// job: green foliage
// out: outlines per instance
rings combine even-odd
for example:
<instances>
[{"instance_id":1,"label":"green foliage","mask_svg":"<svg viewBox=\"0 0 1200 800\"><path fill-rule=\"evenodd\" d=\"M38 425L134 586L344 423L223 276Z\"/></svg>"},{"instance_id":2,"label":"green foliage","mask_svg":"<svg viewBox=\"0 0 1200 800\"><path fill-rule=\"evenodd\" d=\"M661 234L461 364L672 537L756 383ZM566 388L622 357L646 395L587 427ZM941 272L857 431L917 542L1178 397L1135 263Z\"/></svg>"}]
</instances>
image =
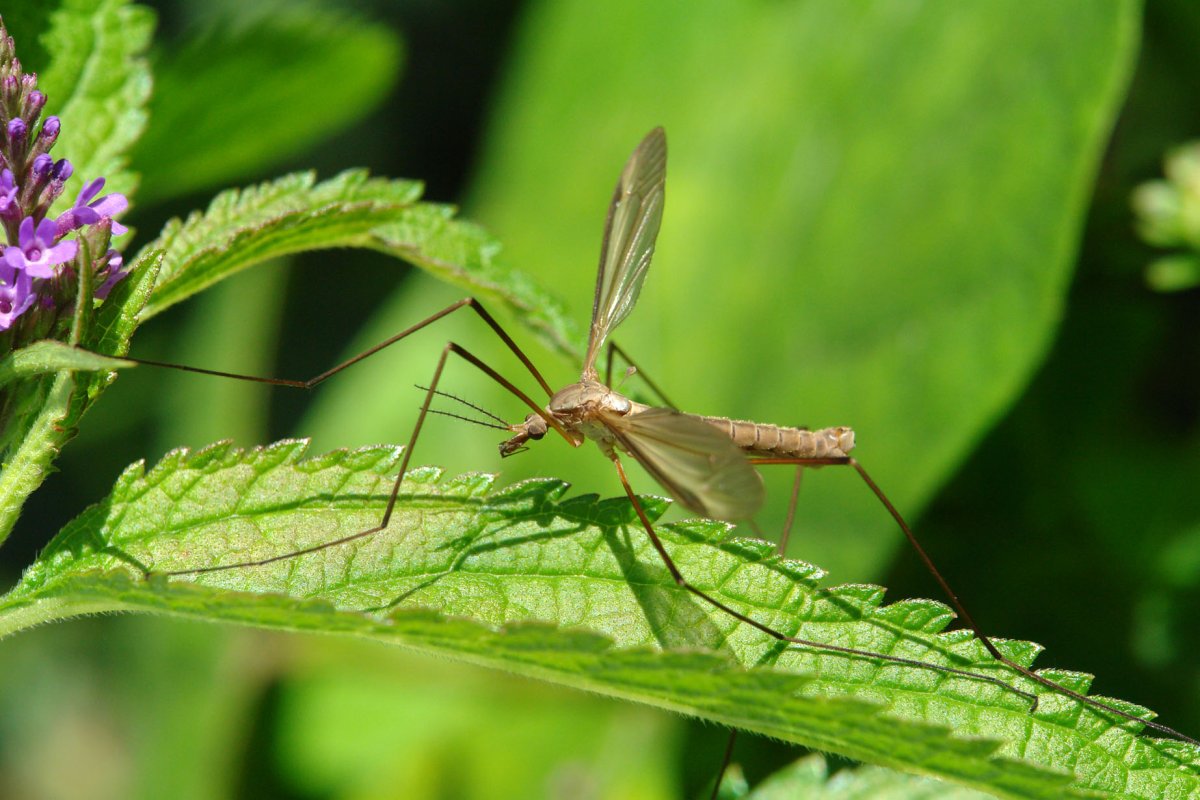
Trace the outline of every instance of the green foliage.
<instances>
[{"instance_id":1,"label":"green foliage","mask_svg":"<svg viewBox=\"0 0 1200 800\"><path fill-rule=\"evenodd\" d=\"M403 215L420 195L420 183L371 178L357 170L317 184L313 173L295 174L245 190L229 190L218 195L204 213L195 212L184 222L172 220L150 247L163 250L165 265L146 313L152 316L239 270L299 251L360 245L368 239L371 229Z\"/></svg>"},{"instance_id":2,"label":"green foliage","mask_svg":"<svg viewBox=\"0 0 1200 800\"><path fill-rule=\"evenodd\" d=\"M582 326L567 316L560 301L542 289L522 273L511 268L508 261L500 258L500 243L480 226L454 219L454 208L445 205L427 204L404 219L374 230L378 249L422 267L440 279L479 294L499 298L511 313L559 354L578 359L584 344L581 335Z\"/></svg>"},{"instance_id":3,"label":"green foliage","mask_svg":"<svg viewBox=\"0 0 1200 800\"><path fill-rule=\"evenodd\" d=\"M781 770L750 791L746 787L737 785L737 778L731 776L722 787L721 800L781 800L801 797L810 800L870 800L887 797L901 797L907 800L983 800L987 795L935 781L900 774L876 766L842 770L831 777L824 759L818 755L812 755L797 761Z\"/></svg>"},{"instance_id":4,"label":"green foliage","mask_svg":"<svg viewBox=\"0 0 1200 800\"><path fill-rule=\"evenodd\" d=\"M48 476L61 449L75 434L78 420L114 376L111 372L92 373L107 360L109 370L122 362L92 353L68 354L64 345L42 342L10 354L4 361L4 370L17 374L24 373L34 377L9 389L6 400L8 415L0 435L0 450L4 455L4 466L0 474L0 542L7 538L18 519L24 501ZM138 316L148 297L161 261L161 253L150 250L131 266L131 273L110 296L108 304L95 316L89 329L76 325L70 345L112 353L124 352ZM78 371L47 372L47 368L65 364ZM76 310L77 322L84 317L85 308Z\"/></svg>"},{"instance_id":5,"label":"green foliage","mask_svg":"<svg viewBox=\"0 0 1200 800\"><path fill-rule=\"evenodd\" d=\"M284 6L234 25L227 19L177 49L160 53L156 65L156 93L150 109L156 122L138 144L133 157L146 176L142 194L143 201L208 188L284 162L373 109L400 71L401 51L397 39L386 30L337 13L309 7L301 10ZM313 102L313 94L323 92L334 102Z\"/></svg>"},{"instance_id":6,"label":"green foliage","mask_svg":"<svg viewBox=\"0 0 1200 800\"><path fill-rule=\"evenodd\" d=\"M68 0L53 16L43 44L54 55L49 65L39 72L39 86L52 100L47 112L61 116L63 132L57 144L58 152L69 153L75 170L61 202L72 201L82 184L104 175L107 191L129 193L136 187L137 177L127 169L128 151L144 130L147 120L146 107L151 91L151 76L143 54L153 30L153 17L147 9L119 0Z\"/></svg>"},{"instance_id":7,"label":"green foliage","mask_svg":"<svg viewBox=\"0 0 1200 800\"><path fill-rule=\"evenodd\" d=\"M204 213L194 213L184 222L173 220L147 249L164 251L164 267L144 315L149 318L240 270L294 253L343 247L368 247L388 252L482 295L496 298L522 313L529 326L566 351L575 337L554 302L496 259L497 242L476 226L456 220L452 206L418 202L422 189L418 182L369 178L363 171L350 171L318 184L311 173L296 174L244 190L232 190L219 194Z\"/></svg>"},{"instance_id":8,"label":"green foliage","mask_svg":"<svg viewBox=\"0 0 1200 800\"><path fill-rule=\"evenodd\" d=\"M56 341L40 341L7 355L0 363L0 388L16 380L28 379L40 375L62 371L107 371L132 366L129 362L78 349Z\"/></svg>"},{"instance_id":9,"label":"green foliage","mask_svg":"<svg viewBox=\"0 0 1200 800\"><path fill-rule=\"evenodd\" d=\"M177 451L146 473L137 464L120 478L112 495L65 527L0 606L4 633L83 613L139 610L270 627L365 637L669 708L863 760L940 776L1012 797L1117 796L1152 797L1166 775L1184 792L1200 791L1200 776L1181 770L1197 756L1187 745L1146 739L1059 695L1039 689L1039 709L1031 715L1026 699L992 685L928 670L801 648L785 648L676 587L648 544L627 501L564 496L566 484L548 479L493 491L491 477L475 474L444 481L435 469L413 473L387 532L356 543L274 563L186 578L161 573L271 557L369 528L382 512L399 455L395 448L374 448L303 459L304 443L283 442L247 453L218 445L195 454ZM723 602L795 636L1004 676L970 636L940 633L952 616L940 604L916 600L881 607L882 589L858 585L822 587L819 569L777 559L766 542L730 538L721 523L695 522L661 528L674 558L691 580ZM1027 663L1039 648L1009 641L1008 653ZM1066 685L1087 689L1087 676L1050 673ZM1069 787L1054 766L1076 764ZM648 499L650 513L661 515L663 502Z\"/></svg>"},{"instance_id":10,"label":"green foliage","mask_svg":"<svg viewBox=\"0 0 1200 800\"><path fill-rule=\"evenodd\" d=\"M917 509L1016 398L1045 354L1063 313L1086 201L1136 50L1136 3L1066 3L1019 14L1002 1L959 6L785 4L730 8L621 3L534 4L523 25L475 188L477 212L512 250L446 205L421 201L421 185L350 170L322 182L306 172L218 195L206 212L169 223L90 323L80 309L77 343L103 353L124 354L139 323L243 270L294 253L350 247L391 254L501 306L559 355L577 356L604 204L626 151L653 124L666 123L672 145L664 235L642 305L618 337L688 409L797 423L854 423L867 461L905 512ZM256 451L174 452L148 473L130 467L112 494L64 528L0 605L0 631L10 633L56 619L121 610L383 642L662 708L1013 797L1186 797L1200 792L1193 748L1154 740L997 668L969 636L942 633L950 615L930 600L883 605L877 586L823 586L817 567L774 559L765 544L732 538L713 523L663 524L664 540L690 578L728 603L788 632L996 675L1040 696L1038 711L993 685L870 660L781 647L676 589L623 502L567 495L562 481L539 480L497 490L484 475L445 479L432 467L411 473L390 530L362 542L256 568L169 579L160 572L283 553L374 525L396 469L396 449L378 448L302 459L303 445L289 441ZM160 55L154 125L135 154L156 199L260 172L363 113L392 79L401 50L379 27L308 10L212 26L204 37ZM234 776L204 765L238 763L253 684L277 666L222 673L219 636L147 624L123 640L121 668L104 690L140 713L146 797L232 795ZM410 796L456 793L465 757L489 758L485 748L419 737L459 716L487 721L490 741L523 742L520 713L481 694L469 704L355 701L388 713L364 736L362 714L329 725L350 684L361 690L361 658L303 704L310 716L283 732L294 774L348 798L368 782ZM60 148L84 179L103 172L117 191L136 184L125 157L147 120L149 13L121 2L66 2L51 17L42 82L65 123ZM42 342L0 361L0 380L13 394L3 436L0 525L6 533L121 362ZM1090 468L1082 505L1112 537L1156 555L1175 590L1196 585L1184 504L1170 503L1173 483L1189 486L1195 457L1142 465L1164 480L1133 500L1110 485L1145 436L1133 427ZM899 537L849 479L842 494L825 475L804 489L804 553L849 575L876 572ZM348 373L319 413L347 438L397 439L395 386L426 377L390 362ZM870 770L828 782L815 762L801 762L750 794L961 796L965 793ZM249 359L274 320L254 299L279 292L262 269L263 280L214 318ZM1064 481L1041 473L1045 440L1087 442L1036 426L1013 438L1030 452L987 477L988 488L1036 479L1056 493ZM597 771L616 782L634 765L658 776L672 756L634 741L628 720L616 736L634 753ZM1146 606L1139 609L1141 650L1170 661L1178 636ZM468 448L437 432L422 438L421 460L477 459L475 430ZM542 451L511 470L580 476L580 457ZM398 735L415 759L388 776L393 751L330 752ZM1047 537L1017 551L1027 561L1080 560L1091 546L1053 548ZM555 729L529 738L522 765L569 750ZM380 321L381 339L436 308L410 287L399 323ZM8 675L55 675L59 697L70 655L49 666L4 665ZM10 685L0 715L25 736L27 706ZM990 523L975 513L953 533L979 548ZM1100 608L1072 626L1102 638L1114 620ZM1028 620L1052 617L1058 603L1027 592ZM498 409L476 375L453 388ZM471 797L529 795L541 775L514 789L478 789ZM1119 580L1138 574L1141 552L1122 558ZM1039 647L1008 641L1007 651L1028 663ZM339 75L336 105L312 89ZM1088 677L1061 671L1054 679L1086 692ZM214 331L201 331L204 346L231 349ZM570 315L540 285L573 298ZM328 636L307 651L324 653L343 644ZM555 727L589 725L569 710ZM1060 520L1050 535L1069 535L1076 520ZM606 798L639 794L608 782ZM368 419L377 397L390 416ZM1097 401L1072 421L1111 408ZM347 433L371 423L387 433ZM1056 591L1060 576L1032 583Z\"/></svg>"},{"instance_id":11,"label":"green foliage","mask_svg":"<svg viewBox=\"0 0 1200 800\"><path fill-rule=\"evenodd\" d=\"M654 124L664 124L671 140L664 225L640 307L616 336L685 409L790 424L855 426L862 457L902 509L917 510L1021 390L1045 353L1062 312L1089 190L1136 48L1136 3L1056 3L1016 18L1007 2L916 6L882 3L851 10L823 3L712 5L551 3L540 5L525 27L474 198L478 218L502 234L511 257L586 317L603 204L627 146ZM804 553L838 574L867 574L899 544L883 515L863 501L851 482L812 481L806 491ZM782 496L762 524L780 527L786 507ZM591 69L562 70L568 61L594 65ZM557 209L555 224L545 225L545 208Z\"/></svg>"},{"instance_id":12,"label":"green foliage","mask_svg":"<svg viewBox=\"0 0 1200 800\"><path fill-rule=\"evenodd\" d=\"M230 190L217 196L205 213L193 213L185 223L175 219L135 258L133 273L105 303L94 327L75 343L109 353L123 354L137 325L174 304L245 268L295 252L353 246L386 249L462 283L530 311L531 326L564 343L571 337L556 327L561 319L552 304L540 304L537 292L520 276L501 285L507 271L493 263L494 242L474 226L453 221L450 207L417 203L421 184L410 181L371 179L363 171L351 171L316 185L313 174L296 174L243 191ZM5 431L6 448L15 452L0 483L8 512L0 522L5 536L14 524L24 498L41 484L51 460L74 434L74 425L110 378L75 378L63 373L51 389L31 385L16 404L23 408L20 420ZM459 257L452 266L442 259L447 255ZM531 311L542 305L546 313Z\"/></svg>"},{"instance_id":13,"label":"green foliage","mask_svg":"<svg viewBox=\"0 0 1200 800\"><path fill-rule=\"evenodd\" d=\"M150 77L142 56L152 29L152 18L146 11L116 0L97 4L72 0L49 17L50 26L42 44L56 56L39 77L39 87L55 100L50 110L62 117L63 129L57 146L71 152L74 185L104 174L112 191L129 191L136 178L124 169L124 153L140 134L145 122L144 105L149 95ZM63 445L74 435L74 423L94 397L99 383L92 375L47 374L9 390L0 445L5 467L0 477L0 542L7 538L18 517L25 498L43 482ZM88 309L76 309L77 322L70 344L95 347L112 331L111 320L117 302L97 322L94 334L84 322L91 317ZM142 288L128 309L135 316L149 288L141 279L146 273L145 264L131 284ZM33 354L11 354L13 368L20 360L30 367L30 355L46 364L47 349L41 348ZM122 352L132 328L123 328L125 339L107 352ZM128 286L118 296L133 297ZM74 198L69 188L64 197Z\"/></svg>"}]
</instances>

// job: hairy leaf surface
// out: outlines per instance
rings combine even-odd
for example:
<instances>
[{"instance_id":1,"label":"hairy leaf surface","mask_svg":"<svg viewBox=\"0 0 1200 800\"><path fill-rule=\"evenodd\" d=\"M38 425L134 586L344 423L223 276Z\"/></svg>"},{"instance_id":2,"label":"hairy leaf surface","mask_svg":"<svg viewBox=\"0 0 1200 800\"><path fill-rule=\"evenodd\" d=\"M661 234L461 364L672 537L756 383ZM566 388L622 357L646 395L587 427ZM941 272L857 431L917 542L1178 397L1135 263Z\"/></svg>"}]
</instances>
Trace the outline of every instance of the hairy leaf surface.
<instances>
[{"instance_id":1,"label":"hairy leaf surface","mask_svg":"<svg viewBox=\"0 0 1200 800\"><path fill-rule=\"evenodd\" d=\"M397 448L372 448L304 458L304 442L288 441L246 452L220 444L196 453L177 450L148 472L136 464L120 478L112 495L66 526L0 606L3 633L78 614L130 610L369 638L668 708L859 759L928 774L1010 797L1187 797L1200 790L1193 748L1136 735L1130 723L1114 724L1098 712L999 669L968 634L943 631L952 616L941 603L919 600L882 605L883 589L864 585L825 586L818 567L776 558L765 541L730 538L725 525L704 521L662 526L664 541L686 576L718 599L787 634L994 675L1040 697L1035 713L1023 698L989 683L929 670L799 647L785 647L678 590L651 549L626 500L567 496L564 482L544 479L495 490L490 475L443 476L434 467L415 470L404 485L389 529L373 537L270 564L193 576L165 576L164 572L267 558L364 530L377 523L397 466ZM1040 649L1034 644L1004 642L1011 657L1029 663ZM1085 691L1090 678L1076 673L1054 673L1066 685ZM1074 764L1073 777L1057 772L1049 764ZM657 516L666 502L650 497L646 506Z\"/></svg>"}]
</instances>

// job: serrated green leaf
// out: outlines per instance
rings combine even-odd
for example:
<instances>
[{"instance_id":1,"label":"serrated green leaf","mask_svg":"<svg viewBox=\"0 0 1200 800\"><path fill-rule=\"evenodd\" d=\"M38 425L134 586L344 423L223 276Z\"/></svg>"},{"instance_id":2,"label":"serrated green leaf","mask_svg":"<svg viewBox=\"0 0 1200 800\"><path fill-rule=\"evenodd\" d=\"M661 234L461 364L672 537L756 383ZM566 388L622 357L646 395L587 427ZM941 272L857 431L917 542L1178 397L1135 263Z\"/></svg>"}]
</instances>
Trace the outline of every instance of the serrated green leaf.
<instances>
[{"instance_id":1,"label":"serrated green leaf","mask_svg":"<svg viewBox=\"0 0 1200 800\"><path fill-rule=\"evenodd\" d=\"M413 209L413 214L398 222L383 226L373 231L380 249L424 268L440 279L478 293L502 298L521 322L534 331L555 350L569 357L578 358L583 348L581 329L566 312L561 302L546 292L522 273L514 270L500 257L502 245L481 226L455 218L455 207L446 205L426 204Z\"/></svg>"},{"instance_id":2,"label":"serrated green leaf","mask_svg":"<svg viewBox=\"0 0 1200 800\"><path fill-rule=\"evenodd\" d=\"M478 227L455 219L452 206L418 202L422 189L418 182L369 178L364 171L348 171L319 184L312 173L299 173L243 190L220 193L204 213L194 213L184 222L173 220L147 249L163 251L163 268L144 316L151 317L231 274L267 260L302 251L340 247L369 247L395 255L481 294L501 299L558 349L573 353L577 337L562 315L560 307L537 291L527 280L497 261L498 243Z\"/></svg>"},{"instance_id":3,"label":"serrated green leaf","mask_svg":"<svg viewBox=\"0 0 1200 800\"><path fill-rule=\"evenodd\" d=\"M1188 797L1200 790L1195 748L1135 735L1128 724L1111 725L1096 711L998 669L976 642L961 632L941 633L945 608L928 600L883 607L878 587L822 586L817 568L776 558L765 542L730 538L724 525L701 521L660 527L665 543L685 575L722 601L788 634L997 675L1040 697L1036 713L1019 697L988 683L828 652L786 648L676 588L623 499L564 498L564 483L545 479L494 491L490 476L468 475L446 480L432 467L412 471L388 530L355 543L261 566L186 577L144 576L143 568L159 573L277 555L368 528L377 522L391 487L399 449L374 448L303 458L305 443L292 441L244 452L220 444L194 454L176 450L148 472L136 464L121 477L111 497L68 524L0 605L0 630L7 633L76 614L131 610L371 638L669 708L875 763L937 776L1007 797ZM1032 646L1008 642L1006 651L1033 655ZM648 498L648 511L660 515L666 503ZM1055 773L1051 765L1073 765L1073 776Z\"/></svg>"},{"instance_id":4,"label":"serrated green leaf","mask_svg":"<svg viewBox=\"0 0 1200 800\"><path fill-rule=\"evenodd\" d=\"M156 94L151 106L152 122L133 156L143 175L142 197L156 199L211 187L251 172L257 175L357 119L373 107L397 79L401 58L401 45L390 30L307 5L302 10L279 8L250 22L224 22L179 47L161 53L156 64ZM314 87L324 86L336 102L312 102Z\"/></svg>"},{"instance_id":5,"label":"serrated green leaf","mask_svg":"<svg viewBox=\"0 0 1200 800\"><path fill-rule=\"evenodd\" d=\"M270 259L305 250L362 245L372 228L403 214L420 196L421 186L417 182L371 178L363 171L348 171L318 184L313 173L297 173L249 188L222 192L211 202L205 213L193 212L185 222L175 218L166 225L157 240L148 247L164 251L163 267L145 316L153 316L228 275Z\"/></svg>"},{"instance_id":6,"label":"serrated green leaf","mask_svg":"<svg viewBox=\"0 0 1200 800\"><path fill-rule=\"evenodd\" d=\"M831 776L824 758L815 754L798 760L770 776L748 793L732 793L722 789L722 798L744 798L748 800L790 800L795 797L810 800L875 800L892 797L907 800L985 800L988 796L972 790L933 780L916 777L877 767L867 767L841 770Z\"/></svg>"},{"instance_id":7,"label":"serrated green leaf","mask_svg":"<svg viewBox=\"0 0 1200 800\"><path fill-rule=\"evenodd\" d=\"M65 0L61 9L51 15L51 25L42 43L53 56L52 62L39 73L39 86L49 97L46 113L59 115L63 127L55 151L71 160L75 169L60 202L71 203L83 183L102 176L107 179L106 191L130 194L136 185L136 175L126 169L128 151L141 134L146 122L145 106L151 93L151 77L143 56L153 31L154 17L148 9L119 0Z\"/></svg>"},{"instance_id":8,"label":"serrated green leaf","mask_svg":"<svg viewBox=\"0 0 1200 800\"><path fill-rule=\"evenodd\" d=\"M128 351L129 341L141 320L143 311L149 302L162 267L164 254L161 249L148 247L143 249L130 265L128 276L119 282L98 310L87 346L101 352L123 354Z\"/></svg>"}]
</instances>

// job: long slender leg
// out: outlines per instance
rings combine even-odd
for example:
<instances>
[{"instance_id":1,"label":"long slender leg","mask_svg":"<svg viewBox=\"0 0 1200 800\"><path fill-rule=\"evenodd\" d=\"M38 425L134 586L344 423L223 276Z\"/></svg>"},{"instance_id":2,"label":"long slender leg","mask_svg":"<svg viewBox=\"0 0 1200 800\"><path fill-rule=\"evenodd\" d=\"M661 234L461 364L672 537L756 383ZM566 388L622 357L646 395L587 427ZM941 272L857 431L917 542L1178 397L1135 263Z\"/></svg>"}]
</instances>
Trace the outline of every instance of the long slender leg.
<instances>
[{"instance_id":1,"label":"long slender leg","mask_svg":"<svg viewBox=\"0 0 1200 800\"><path fill-rule=\"evenodd\" d=\"M294 380L226 372L146 359L120 356L124 360L140 364L220 377L292 388L311 389L333 376L435 322L464 307L468 307L475 311L515 355L543 389L548 397L553 395L553 391L532 362L509 335L475 298L467 297L448 306L423 320L321 373L306 380Z\"/></svg>"},{"instance_id":2,"label":"long slender leg","mask_svg":"<svg viewBox=\"0 0 1200 800\"><path fill-rule=\"evenodd\" d=\"M412 454L449 355L453 353L482 371L536 412L543 413L539 406L523 392L481 360L465 349L453 342L448 342L442 351L402 457L401 464L379 523L371 528L306 548L262 559L191 569L177 570L161 573L169 576L194 575L240 568L256 567L335 547L368 537L387 528L399 496L400 489L411 459ZM574 446L578 443L553 418L549 418L555 428Z\"/></svg>"},{"instance_id":3,"label":"long slender leg","mask_svg":"<svg viewBox=\"0 0 1200 800\"><path fill-rule=\"evenodd\" d=\"M993 658L1040 685L1097 709L1146 726L1157 731L1199 746L1200 741L1153 720L1148 720L1063 686L1006 657L980 628L917 539L908 523L859 462L851 457L832 458L753 458L754 465L790 464L802 468L806 466L848 466L853 468L900 528L910 545L938 584L960 618L973 633Z\"/></svg>"},{"instance_id":4,"label":"long slender leg","mask_svg":"<svg viewBox=\"0 0 1200 800\"><path fill-rule=\"evenodd\" d=\"M611 340L607 343L606 352L605 385L612 387L612 371L614 359L614 354L620 355L628 365L634 368L643 381L666 407L678 410L678 406L668 399L661 389L628 354L625 350Z\"/></svg>"},{"instance_id":5,"label":"long slender leg","mask_svg":"<svg viewBox=\"0 0 1200 800\"><path fill-rule=\"evenodd\" d=\"M720 768L717 774L710 800L717 800L720 790L724 775L731 762L734 748L736 742L738 730L731 727Z\"/></svg>"},{"instance_id":6,"label":"long slender leg","mask_svg":"<svg viewBox=\"0 0 1200 800\"><path fill-rule=\"evenodd\" d=\"M638 374L663 405L672 409L679 409L665 394L662 390L629 355L626 351L610 339L606 347L605 372L605 385L612 387L612 373L615 354L620 356L625 362L636 370ZM712 800L716 800L725 774L731 762L738 731L736 728L731 728L722 761L714 780ZM781 555L786 547L787 537L790 527L790 517L777 550ZM763 539L761 532L755 527L756 532ZM793 496L793 510L795 505L795 500Z\"/></svg>"},{"instance_id":7,"label":"long slender leg","mask_svg":"<svg viewBox=\"0 0 1200 800\"><path fill-rule=\"evenodd\" d=\"M797 465L796 474L793 485L784 526L777 545L777 554L785 555L796 515L799 493L801 488L804 466Z\"/></svg>"},{"instance_id":8,"label":"long slender leg","mask_svg":"<svg viewBox=\"0 0 1200 800\"><path fill-rule=\"evenodd\" d=\"M715 608L779 641L806 647L888 662L955 675L996 685L1025 699L1032 707L1036 708L1036 696L1020 690L993 676L907 658L788 636L732 608L689 583L683 576L660 539L629 482L620 459L614 451L610 456L626 494L651 542L677 586L689 592Z\"/></svg>"}]
</instances>

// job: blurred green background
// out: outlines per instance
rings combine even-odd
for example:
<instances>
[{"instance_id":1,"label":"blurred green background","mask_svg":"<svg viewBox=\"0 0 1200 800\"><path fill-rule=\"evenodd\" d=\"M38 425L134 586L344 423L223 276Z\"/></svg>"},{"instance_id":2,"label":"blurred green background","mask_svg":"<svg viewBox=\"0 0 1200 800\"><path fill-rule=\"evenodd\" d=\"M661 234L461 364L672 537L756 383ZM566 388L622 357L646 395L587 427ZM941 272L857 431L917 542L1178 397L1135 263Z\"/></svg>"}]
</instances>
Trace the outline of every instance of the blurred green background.
<instances>
[{"instance_id":1,"label":"blurred green background","mask_svg":"<svg viewBox=\"0 0 1200 800\"><path fill-rule=\"evenodd\" d=\"M505 243L505 259L559 296L584 330L605 208L623 160L648 128L665 124L671 145L665 220L656 261L638 308L616 337L684 409L791 424L856 426L862 461L917 526L919 536L987 631L1046 644L1042 664L1098 672L1097 692L1150 705L1183 732L1200 732L1196 618L1200 569L1198 293L1156 294L1142 280L1151 251L1137 242L1128 203L1134 185L1158 174L1164 150L1200 132L1200 11L1187 2L1061 3L1035 14L1019 2L959 4L774 2L758 3L411 2L258 6L160 1L150 125L132 160L143 179L130 220L143 243L170 217L203 207L216 190L312 166L325 176L348 166L426 180L429 199L456 203ZM143 618L78 620L18 636L0 649L0 798L695 797L718 763L725 732L658 712L365 644ZM472 317L450 318L397 352L375 358L310 398L146 370L123 374L62 458L0 557L9 583L62 523L104 494L126 463L229 437L246 447L286 436L312 436L314 451L405 439L440 344L454 337L514 376L517 368ZM465 294L379 255L336 251L253 269L145 326L133 354L234 371L306 378ZM939 596L880 508L852 475L826 470L807 478L791 555L825 566L837 581L882 582L893 597ZM502 470L505 479L551 474L607 496L620 492L602 458L549 441L500 465L493 432L435 418L415 456L453 471ZM525 413L465 367L448 374L448 388L510 418ZM736 754L753 781L801 753L744 736ZM35 26L39 10L4 10L26 65L39 69ZM578 370L505 319L554 384L572 381ZM758 523L769 533L781 525L790 474L766 475L772 498Z\"/></svg>"}]
</instances>

